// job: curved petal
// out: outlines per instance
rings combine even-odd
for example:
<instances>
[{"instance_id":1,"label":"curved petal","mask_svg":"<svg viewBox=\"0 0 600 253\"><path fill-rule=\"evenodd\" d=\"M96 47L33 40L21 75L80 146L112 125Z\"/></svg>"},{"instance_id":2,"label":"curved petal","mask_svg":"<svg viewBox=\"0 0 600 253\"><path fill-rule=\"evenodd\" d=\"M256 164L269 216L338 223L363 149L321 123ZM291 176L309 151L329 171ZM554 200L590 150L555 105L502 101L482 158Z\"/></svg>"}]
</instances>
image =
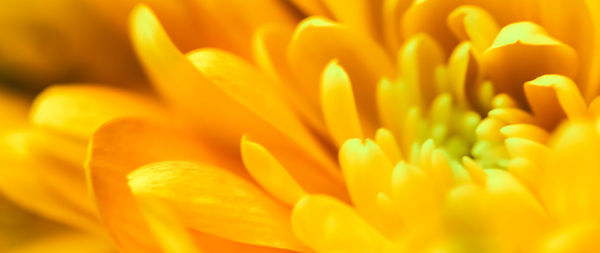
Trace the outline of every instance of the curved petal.
<instances>
[{"instance_id":1,"label":"curved petal","mask_svg":"<svg viewBox=\"0 0 600 253\"><path fill-rule=\"evenodd\" d=\"M0 137L0 145L2 152L0 152L0 162L3 166L0 170L0 190L5 196L21 206L49 219L54 220L95 233L102 233L96 217L92 201L88 194L85 178L81 165L73 165L42 153L38 153L32 145L35 132L14 131L3 133ZM54 150L66 148L64 143L52 142Z\"/></svg>"},{"instance_id":2,"label":"curved petal","mask_svg":"<svg viewBox=\"0 0 600 253\"><path fill-rule=\"evenodd\" d=\"M134 195L147 194L161 198L172 207L175 214L179 215L182 223L191 229L239 242L270 247L293 250L303 250L304 246L293 236L289 221L290 210L283 205L273 200L258 188L249 182L221 168L192 162L173 161L156 163L143 166L128 175L130 186Z\"/></svg>"},{"instance_id":3,"label":"curved petal","mask_svg":"<svg viewBox=\"0 0 600 253\"><path fill-rule=\"evenodd\" d=\"M317 176L316 180L336 187L336 192L332 193L338 196L344 196L343 187L340 182L341 177L339 171L324 147L311 134L302 124L283 98L279 89L270 78L242 59L226 52L213 49L202 49L191 53L186 57L173 45L151 11L140 5L131 16L131 31L136 49L160 93L178 109L182 112L182 116L200 130L204 137L212 139L229 146L233 150L238 150L239 138L246 133L272 151L277 159L287 168L295 170L311 170L312 174Z\"/></svg>"},{"instance_id":4,"label":"curved petal","mask_svg":"<svg viewBox=\"0 0 600 253\"><path fill-rule=\"evenodd\" d=\"M378 122L375 103L375 88L379 80L383 77L391 77L395 75L392 61L383 49L376 43L365 36L343 25L335 23L319 17L311 17L301 22L297 27L288 49L288 60L295 74L298 81L294 90L302 94L315 112L319 113L319 81L324 68L333 59L339 59L339 65L345 69L352 83L354 93L360 118L372 127L365 129L366 136L374 136L375 126Z\"/></svg>"},{"instance_id":5,"label":"curved petal","mask_svg":"<svg viewBox=\"0 0 600 253\"><path fill-rule=\"evenodd\" d=\"M171 159L178 159L212 161L218 164L229 164L225 167L234 168L242 167L236 159L222 159L226 162L216 162L215 160L228 155L223 152L219 155L210 154L206 147L199 145L196 138L186 132L143 120L137 119L119 119L107 123L97 130L90 142L86 165L88 180L92 191L101 217L120 249L127 252L156 252L158 249L144 222L127 185L126 175L135 169L145 164Z\"/></svg>"},{"instance_id":6,"label":"curved petal","mask_svg":"<svg viewBox=\"0 0 600 253\"><path fill-rule=\"evenodd\" d=\"M543 28L530 22L517 22L509 25L503 28L496 38L492 46L483 53L481 61L483 73L492 81L496 89L500 92L509 94L519 103L523 106L526 106L523 88L524 83L545 74L559 74L571 78L576 76L578 68L578 57L576 52L571 47L556 40L548 35Z\"/></svg>"},{"instance_id":7,"label":"curved petal","mask_svg":"<svg viewBox=\"0 0 600 253\"><path fill-rule=\"evenodd\" d=\"M160 107L152 100L134 93L129 92L106 86L94 85L64 85L50 87L40 94L35 100L31 110L30 117L33 124L39 126L64 134L87 140L100 125L113 118L131 116L138 116L158 119L162 116Z\"/></svg>"}]
</instances>

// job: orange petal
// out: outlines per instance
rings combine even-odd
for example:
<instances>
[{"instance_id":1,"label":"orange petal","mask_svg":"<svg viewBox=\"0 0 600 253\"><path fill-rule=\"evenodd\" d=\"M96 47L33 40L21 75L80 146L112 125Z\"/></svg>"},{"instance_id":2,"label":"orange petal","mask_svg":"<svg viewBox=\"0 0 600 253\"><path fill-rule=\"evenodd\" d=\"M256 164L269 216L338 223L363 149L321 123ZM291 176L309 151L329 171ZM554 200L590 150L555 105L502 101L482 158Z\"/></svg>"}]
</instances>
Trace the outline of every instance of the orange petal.
<instances>
[{"instance_id":1,"label":"orange petal","mask_svg":"<svg viewBox=\"0 0 600 253\"><path fill-rule=\"evenodd\" d=\"M456 1L438 0L420 0L414 2L404 15L402 20L404 35L408 37L421 33L426 33L436 39L447 51L451 51L456 45L458 41L452 34L450 29L447 26L447 18L451 12L461 5L476 5L488 11L492 17L496 19L500 25L505 25L509 23L524 20L535 20L537 0L489 0L485 1L477 0L460 0Z\"/></svg>"},{"instance_id":2,"label":"orange petal","mask_svg":"<svg viewBox=\"0 0 600 253\"><path fill-rule=\"evenodd\" d=\"M214 235L239 242L269 247L294 250L303 250L304 246L295 238L292 232L289 221L290 210L276 202L251 183L221 168L203 164L188 162L173 161L151 164L141 167L128 175L130 187L135 195L142 194L148 194L162 198L172 207L175 214L179 215L182 223L191 229Z\"/></svg>"},{"instance_id":3,"label":"orange petal","mask_svg":"<svg viewBox=\"0 0 600 253\"><path fill-rule=\"evenodd\" d=\"M580 118L586 115L587 106L577 87L573 81L566 77L558 75L545 75L525 83L524 90L531 109L534 113L539 124L547 129L552 129L566 117L573 119Z\"/></svg>"},{"instance_id":4,"label":"orange petal","mask_svg":"<svg viewBox=\"0 0 600 253\"><path fill-rule=\"evenodd\" d=\"M145 164L171 159L203 160L208 161L219 159L219 155L208 155L205 147L199 145L193 136L181 131L139 119L120 119L109 122L97 130L89 144L88 160L86 164L88 179L98 207L100 215L121 250L129 252L156 252L158 249L144 222L127 185L126 175L133 170ZM230 163L235 163L236 159L230 159ZM236 168L235 165L229 167Z\"/></svg>"},{"instance_id":5,"label":"orange petal","mask_svg":"<svg viewBox=\"0 0 600 253\"><path fill-rule=\"evenodd\" d=\"M573 78L577 74L578 64L578 57L576 52L569 46L549 36L543 28L530 22L517 22L509 25L503 28L496 38L492 46L483 53L481 61L483 72L493 83L496 89L500 92L509 94L519 103L524 106L525 100L523 89L523 84L528 81L545 74L558 74Z\"/></svg>"},{"instance_id":6,"label":"orange petal","mask_svg":"<svg viewBox=\"0 0 600 253\"><path fill-rule=\"evenodd\" d=\"M383 0L353 0L349 1L339 0L321 0L328 8L336 20L357 30L378 40L381 38L381 30L380 32L381 21L379 17L383 4Z\"/></svg>"}]
</instances>

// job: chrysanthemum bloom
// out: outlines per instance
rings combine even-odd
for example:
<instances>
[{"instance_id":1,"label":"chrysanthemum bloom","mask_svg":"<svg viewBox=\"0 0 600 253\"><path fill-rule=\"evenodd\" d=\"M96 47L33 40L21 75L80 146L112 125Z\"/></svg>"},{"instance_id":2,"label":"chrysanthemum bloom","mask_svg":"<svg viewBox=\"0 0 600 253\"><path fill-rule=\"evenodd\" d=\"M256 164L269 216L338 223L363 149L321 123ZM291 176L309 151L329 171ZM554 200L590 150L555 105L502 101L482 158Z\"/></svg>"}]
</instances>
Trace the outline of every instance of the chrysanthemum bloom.
<instances>
[{"instance_id":1,"label":"chrysanthemum bloom","mask_svg":"<svg viewBox=\"0 0 600 253\"><path fill-rule=\"evenodd\" d=\"M50 88L37 99L30 117L36 127L43 130L32 149L48 159L59 158L73 169L85 159L86 177L95 204L81 201L86 186L71 172L57 165L53 184L68 201L71 217L55 215L67 223L93 230L100 226L88 216L97 213L121 252L586 252L600 251L600 129L600 99L596 99L600 86L600 4L596 1L451 1L447 0L403 1L293 1L308 17L292 27L299 14L287 11L276 1L264 1L257 7L240 0L254 14L230 14L244 21L233 24L230 18L219 19L217 35L233 45L246 41L246 33L235 36L235 25L268 23L255 31L248 47L240 46L236 54L209 47L184 53L174 44L152 11L141 4L132 11L130 22L131 39L138 56L160 97L160 103L153 98L91 85ZM227 9L228 4L202 0L206 7ZM83 151L88 138L87 156Z\"/></svg>"}]
</instances>

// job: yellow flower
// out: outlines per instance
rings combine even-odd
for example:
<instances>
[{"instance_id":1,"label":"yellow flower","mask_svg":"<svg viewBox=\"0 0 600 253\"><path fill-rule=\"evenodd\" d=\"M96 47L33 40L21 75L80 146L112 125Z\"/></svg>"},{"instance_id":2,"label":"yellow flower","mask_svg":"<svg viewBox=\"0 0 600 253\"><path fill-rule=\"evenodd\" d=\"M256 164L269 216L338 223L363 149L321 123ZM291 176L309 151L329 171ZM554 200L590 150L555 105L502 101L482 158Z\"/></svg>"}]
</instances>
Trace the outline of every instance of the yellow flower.
<instances>
[{"instance_id":1,"label":"yellow flower","mask_svg":"<svg viewBox=\"0 0 600 253\"><path fill-rule=\"evenodd\" d=\"M29 117L33 127L23 133L7 132L6 154L22 152L23 160L4 154L4 160L30 165L20 173L4 173L0 186L25 205L47 217L101 236L105 228L121 252L592 252L600 250L600 158L596 154L600 149L600 5L597 1L523 0L318 1L204 1L187 6L154 1L151 6L171 18L163 8L172 7L172 13L207 13L189 21L201 23L185 28L202 30L198 45L185 39L194 36L174 30L183 19L171 19L165 29L149 6L137 5L130 14L129 31L135 51L156 90L157 97L95 85L57 86L47 89L36 100ZM53 175L39 178L64 202L60 204L32 189L30 202L18 197L24 179L38 178L42 166ZM90 189L94 198L85 198L86 188Z\"/></svg>"}]
</instances>

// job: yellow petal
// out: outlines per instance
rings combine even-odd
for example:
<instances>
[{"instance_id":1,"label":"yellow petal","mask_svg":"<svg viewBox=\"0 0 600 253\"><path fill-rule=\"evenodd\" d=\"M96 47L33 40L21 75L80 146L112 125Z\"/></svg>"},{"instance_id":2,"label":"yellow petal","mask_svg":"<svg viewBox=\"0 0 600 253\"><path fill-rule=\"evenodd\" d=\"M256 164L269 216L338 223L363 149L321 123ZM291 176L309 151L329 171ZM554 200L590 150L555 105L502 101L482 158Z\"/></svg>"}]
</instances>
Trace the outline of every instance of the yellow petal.
<instances>
[{"instance_id":1,"label":"yellow petal","mask_svg":"<svg viewBox=\"0 0 600 253\"><path fill-rule=\"evenodd\" d=\"M462 158L462 164L467 172L468 172L470 177L472 181L481 186L485 186L487 182L487 178L488 178L483 168L470 158L466 156Z\"/></svg>"},{"instance_id":2,"label":"yellow petal","mask_svg":"<svg viewBox=\"0 0 600 253\"><path fill-rule=\"evenodd\" d=\"M475 97L474 93L477 88L473 87L476 83L478 66L472 53L472 44L468 42L463 42L455 48L450 57L448 64L448 72L451 92L461 105L466 106L474 102Z\"/></svg>"},{"instance_id":3,"label":"yellow petal","mask_svg":"<svg viewBox=\"0 0 600 253\"><path fill-rule=\"evenodd\" d=\"M535 194L539 193L540 180L539 179L542 174L542 170L536 165L526 158L518 157L519 158L511 159L507 167L507 171L511 173L516 178L525 185L529 187Z\"/></svg>"},{"instance_id":4,"label":"yellow petal","mask_svg":"<svg viewBox=\"0 0 600 253\"><path fill-rule=\"evenodd\" d=\"M596 96L597 96L600 89L600 56L600 33L598 32L600 29L600 5L597 1L589 0L585 0L586 8L590 13L592 20L594 28L594 37L593 41L594 41L592 52L589 54L591 59L590 64L589 62L590 70L589 75L587 79L587 85L583 86L583 92L586 101L590 101Z\"/></svg>"},{"instance_id":5,"label":"yellow petal","mask_svg":"<svg viewBox=\"0 0 600 253\"><path fill-rule=\"evenodd\" d=\"M559 229L551 234L541 245L540 252L549 253L587 252L593 252L600 249L600 244L597 239L600 237L600 230L597 221L584 221L584 222L573 224Z\"/></svg>"},{"instance_id":6,"label":"yellow petal","mask_svg":"<svg viewBox=\"0 0 600 253\"><path fill-rule=\"evenodd\" d=\"M4 165L0 171L0 191L8 198L20 205L44 217L95 233L102 234L94 209L92 201L88 194L85 178L81 165L73 165L44 154L40 154L31 147L31 141L33 133L22 131L14 131L1 134L0 140L0 163ZM64 148L61 143L53 142L54 148L59 149Z\"/></svg>"},{"instance_id":7,"label":"yellow petal","mask_svg":"<svg viewBox=\"0 0 600 253\"><path fill-rule=\"evenodd\" d=\"M534 117L527 112L521 109L515 108L497 108L489 111L488 116L489 118L493 118L501 121L507 124L529 123L531 124L535 123Z\"/></svg>"},{"instance_id":8,"label":"yellow petal","mask_svg":"<svg viewBox=\"0 0 600 253\"><path fill-rule=\"evenodd\" d=\"M146 117L157 119L161 117L161 109L151 100L142 96L113 88L94 85L67 85L63 86L54 86L47 89L36 98L30 115L32 123L50 129L50 130L84 139L88 139L99 126L109 120L117 117L136 116Z\"/></svg>"},{"instance_id":9,"label":"yellow petal","mask_svg":"<svg viewBox=\"0 0 600 253\"><path fill-rule=\"evenodd\" d=\"M474 0L458 1L436 0L420 0L414 2L404 15L402 21L404 34L407 37L422 33L426 33L435 38L438 42L442 43L443 48L450 52L456 45L458 41L452 34L451 30L447 28L447 18L451 12L463 4L479 6L489 12L491 16L495 18L501 26L513 22L525 20L535 20L537 0L494 0L484 1Z\"/></svg>"},{"instance_id":10,"label":"yellow petal","mask_svg":"<svg viewBox=\"0 0 600 253\"><path fill-rule=\"evenodd\" d=\"M300 93L293 92L295 88L292 84L295 82L294 75L287 60L286 53L292 37L293 29L279 25L268 25L262 27L255 32L253 42L253 52L255 61L260 68L267 73L280 81L284 85L280 85L285 95L293 104L295 109L309 122L311 127L323 134L326 134L326 129L320 113L313 110L313 105L308 104L308 102Z\"/></svg>"},{"instance_id":11,"label":"yellow petal","mask_svg":"<svg viewBox=\"0 0 600 253\"><path fill-rule=\"evenodd\" d=\"M402 38L401 19L403 15L406 10L413 2L409 0L383 0L383 20L382 24L384 44L385 44L389 52L395 53L399 49Z\"/></svg>"},{"instance_id":12,"label":"yellow petal","mask_svg":"<svg viewBox=\"0 0 600 253\"><path fill-rule=\"evenodd\" d=\"M337 188L337 196L344 196L343 189L339 181L341 177L334 163L321 145L301 123L282 96L272 79L241 58L226 52L214 49L204 49L193 52L186 57L174 46L150 10L140 5L131 15L131 31L136 50L162 96L171 102L185 120L193 124L203 137L213 140L238 151L240 137L246 132L271 151L284 167L294 170L312 170L313 175L319 175L320 179Z\"/></svg>"},{"instance_id":13,"label":"yellow petal","mask_svg":"<svg viewBox=\"0 0 600 253\"><path fill-rule=\"evenodd\" d=\"M491 15L486 10L476 6L468 5L463 5L452 11L448 17L448 23L450 28L459 39L463 41L466 40L470 40L474 48L475 52L479 55L485 51L493 43L494 39L499 31L499 27Z\"/></svg>"},{"instance_id":14,"label":"yellow petal","mask_svg":"<svg viewBox=\"0 0 600 253\"><path fill-rule=\"evenodd\" d=\"M525 82L533 79L545 74L558 74L573 78L577 74L578 58L577 53L569 46L560 42L549 36L543 28L530 22L517 22L509 25L503 28L496 38L492 46L485 51L482 56L482 67L485 74L493 83L499 92L510 94L519 104L524 105L525 98L522 86Z\"/></svg>"},{"instance_id":15,"label":"yellow petal","mask_svg":"<svg viewBox=\"0 0 600 253\"><path fill-rule=\"evenodd\" d=\"M401 140L404 133L405 123L404 123L411 106L415 106L413 102L414 96L411 95L405 82L399 81L393 82L386 78L382 78L378 83L376 92L377 100L377 107L382 126L391 131ZM404 152L409 151L403 149Z\"/></svg>"},{"instance_id":16,"label":"yellow petal","mask_svg":"<svg viewBox=\"0 0 600 253\"><path fill-rule=\"evenodd\" d=\"M515 137L505 139L505 143L506 147L511 157L520 157L525 158L533 162L537 165L545 164L544 163L549 153L549 149L544 145L534 141L527 139Z\"/></svg>"},{"instance_id":17,"label":"yellow petal","mask_svg":"<svg viewBox=\"0 0 600 253\"><path fill-rule=\"evenodd\" d=\"M294 91L302 94L313 107L314 111L319 112L319 81L324 68L332 59L338 59L340 66L344 68L353 84L352 86L360 118L365 124L369 124L371 127L363 129L367 135L373 134L376 128L375 86L382 76L392 77L394 73L393 64L386 53L378 44L362 34L356 32L346 26L332 22L322 18L312 17L301 22L297 27L288 50L288 60L298 80Z\"/></svg>"},{"instance_id":18,"label":"yellow petal","mask_svg":"<svg viewBox=\"0 0 600 253\"><path fill-rule=\"evenodd\" d=\"M429 36L424 34L420 34L412 37L404 44L398 56L398 64L400 67L402 78L410 89L411 95L415 97L417 105L426 106L432 101L439 91L440 84L437 83L436 74L444 63L445 57L442 48Z\"/></svg>"},{"instance_id":19,"label":"yellow petal","mask_svg":"<svg viewBox=\"0 0 600 253\"><path fill-rule=\"evenodd\" d=\"M367 220L378 225L379 220L378 211L376 204L377 199L377 195L381 192L388 194L390 193L390 188L393 165L385 154L376 143L368 139L364 143L359 139L352 139L345 142L340 149L339 154L340 165L343 172L350 197L360 213L365 216Z\"/></svg>"},{"instance_id":20,"label":"yellow petal","mask_svg":"<svg viewBox=\"0 0 600 253\"><path fill-rule=\"evenodd\" d=\"M173 129L162 125L139 119L119 119L106 124L97 130L90 142L86 167L89 184L96 201L100 216L115 239L119 248L125 251L140 252L157 252L158 246L152 238L132 195L127 185L126 175L136 168L145 164L171 159L179 159L213 161L229 155L224 152L219 155L209 154L207 148L197 143L194 136L178 129ZM234 159L229 156L229 163L240 163ZM229 168L236 168L232 164Z\"/></svg>"},{"instance_id":21,"label":"yellow petal","mask_svg":"<svg viewBox=\"0 0 600 253\"><path fill-rule=\"evenodd\" d=\"M526 82L524 88L526 96L530 106L534 113L539 123L546 128L551 129L567 116L571 119L581 118L586 115L587 107L585 102L574 82L564 76L556 75L544 75L532 81Z\"/></svg>"},{"instance_id":22,"label":"yellow petal","mask_svg":"<svg viewBox=\"0 0 600 253\"><path fill-rule=\"evenodd\" d=\"M394 164L404 159L403 158L400 148L395 138L391 132L384 128L377 129L375 136L375 142L382 150L387 156L390 161Z\"/></svg>"},{"instance_id":23,"label":"yellow petal","mask_svg":"<svg viewBox=\"0 0 600 253\"><path fill-rule=\"evenodd\" d=\"M401 162L393 169L392 184L392 198L395 204L396 211L407 226L414 228L429 221L436 217L439 207L440 197L436 191L434 181L418 167Z\"/></svg>"},{"instance_id":24,"label":"yellow petal","mask_svg":"<svg viewBox=\"0 0 600 253\"><path fill-rule=\"evenodd\" d=\"M144 217L151 231L158 243L166 253L201 253L191 238L190 234L185 228L182 223L174 213L167 205L166 202L157 197L150 194L141 193L137 194L138 189L132 188L133 193L140 210Z\"/></svg>"},{"instance_id":25,"label":"yellow petal","mask_svg":"<svg viewBox=\"0 0 600 253\"><path fill-rule=\"evenodd\" d=\"M598 219L600 207L599 203L600 189L596 179L600 174L600 160L596 151L600 149L600 137L594 123L582 121L573 121L560 128L550 142L550 151L542 172L540 194L549 212L559 224L583 221L590 219Z\"/></svg>"},{"instance_id":26,"label":"yellow petal","mask_svg":"<svg viewBox=\"0 0 600 253\"><path fill-rule=\"evenodd\" d=\"M351 82L343 68L339 66L336 60L332 60L324 70L321 85L321 102L324 118L330 134L338 146L342 145L346 140L354 138L363 139L363 134L354 99Z\"/></svg>"},{"instance_id":27,"label":"yellow petal","mask_svg":"<svg viewBox=\"0 0 600 253\"><path fill-rule=\"evenodd\" d=\"M193 239L202 251L208 253L216 253L229 252L233 253L237 252L256 253L291 253L298 252L289 250L253 245L251 244L241 243L225 239L224 238L192 230L187 230L193 235Z\"/></svg>"},{"instance_id":28,"label":"yellow petal","mask_svg":"<svg viewBox=\"0 0 600 253\"><path fill-rule=\"evenodd\" d=\"M269 151L259 144L248 140L246 136L243 136L241 143L241 154L246 168L252 177L269 193L283 202L291 206L295 205L298 200L307 193L304 190L279 162L275 159Z\"/></svg>"},{"instance_id":29,"label":"yellow petal","mask_svg":"<svg viewBox=\"0 0 600 253\"><path fill-rule=\"evenodd\" d=\"M501 129L500 130L506 138L516 137L530 140L541 143L545 143L549 137L549 135L547 131L537 126L529 124L515 124L506 126Z\"/></svg>"},{"instance_id":30,"label":"yellow petal","mask_svg":"<svg viewBox=\"0 0 600 253\"><path fill-rule=\"evenodd\" d=\"M256 245L293 250L303 250L304 246L293 236L289 221L290 211L266 195L258 188L247 181L221 168L198 163L173 161L151 164L141 167L128 175L129 183L135 194L150 194L165 199L180 218L183 224L191 229L211 234L231 240Z\"/></svg>"},{"instance_id":31,"label":"yellow petal","mask_svg":"<svg viewBox=\"0 0 600 253\"><path fill-rule=\"evenodd\" d=\"M369 252L393 252L394 247L391 242L386 239L373 228L366 223L352 208L333 198L325 196L314 195L304 197L294 208L291 220L295 235L304 243L317 252L346 252L350 253Z\"/></svg>"},{"instance_id":32,"label":"yellow petal","mask_svg":"<svg viewBox=\"0 0 600 253\"><path fill-rule=\"evenodd\" d=\"M600 62L597 58L600 47L597 34L599 26L598 9L600 6L597 2L583 0L571 2L566 2L558 0L541 1L539 5L540 13L540 24L551 34L561 41L575 49L579 56L579 72L575 80L588 103L597 94L599 73L598 68ZM560 22L567 19L570 22ZM577 29L572 28L577 27Z\"/></svg>"},{"instance_id":33,"label":"yellow petal","mask_svg":"<svg viewBox=\"0 0 600 253\"><path fill-rule=\"evenodd\" d=\"M507 172L503 170L493 169L486 170L487 176L487 180L486 189L489 195L486 205L489 213L490 221L494 227L494 232L500 234L506 242L515 244L517 248L525 249L523 251L531 251L536 245L537 241L542 233L547 229L548 221L548 216L545 209L532 193L511 175ZM514 229L518 227L521 229Z\"/></svg>"}]
</instances>

